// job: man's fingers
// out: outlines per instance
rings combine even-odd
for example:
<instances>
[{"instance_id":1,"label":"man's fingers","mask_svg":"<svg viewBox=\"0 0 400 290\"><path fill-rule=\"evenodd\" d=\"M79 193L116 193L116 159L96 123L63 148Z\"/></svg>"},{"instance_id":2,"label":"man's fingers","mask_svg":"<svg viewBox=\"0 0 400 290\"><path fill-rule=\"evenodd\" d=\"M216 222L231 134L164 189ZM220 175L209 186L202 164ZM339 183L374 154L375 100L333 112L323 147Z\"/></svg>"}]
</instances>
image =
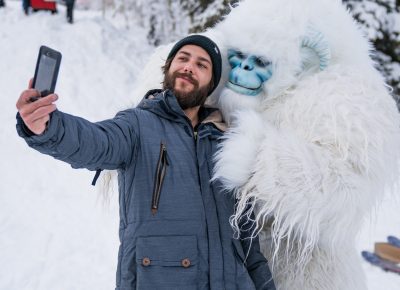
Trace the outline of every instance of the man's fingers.
<instances>
[{"instance_id":1,"label":"man's fingers","mask_svg":"<svg viewBox=\"0 0 400 290\"><path fill-rule=\"evenodd\" d=\"M32 115L32 119L35 121L42 118L46 116L50 116L48 115L57 109L57 108L55 104L49 104L51 105L41 107L36 110Z\"/></svg>"},{"instance_id":2,"label":"man's fingers","mask_svg":"<svg viewBox=\"0 0 400 290\"><path fill-rule=\"evenodd\" d=\"M39 108L43 106L47 106L51 104L57 100L58 98L59 97L55 94L52 94L45 97L41 98L34 102L29 102L19 108L19 111L22 117L29 114L33 112ZM27 96L29 97L29 93ZM17 103L17 107L18 109L18 105Z\"/></svg>"},{"instance_id":3,"label":"man's fingers","mask_svg":"<svg viewBox=\"0 0 400 290\"><path fill-rule=\"evenodd\" d=\"M40 93L36 90L32 88L32 79L29 84L30 88L22 92L16 104L16 106L25 124L30 130L36 134L41 134L45 130L46 126L46 122L48 122L50 118L50 114L57 109L56 105L54 103L59 97L55 94L51 94L45 97L40 98ZM32 101L33 97L38 99L36 101Z\"/></svg>"},{"instance_id":4,"label":"man's fingers","mask_svg":"<svg viewBox=\"0 0 400 290\"><path fill-rule=\"evenodd\" d=\"M32 77L29 81L28 87L30 90L33 86L33 79Z\"/></svg>"},{"instance_id":5,"label":"man's fingers","mask_svg":"<svg viewBox=\"0 0 400 290\"><path fill-rule=\"evenodd\" d=\"M23 91L18 100L16 105L18 110L23 106L31 102L31 98L38 97L40 96L39 92L36 90L32 89L28 89L28 90Z\"/></svg>"},{"instance_id":6,"label":"man's fingers","mask_svg":"<svg viewBox=\"0 0 400 290\"><path fill-rule=\"evenodd\" d=\"M54 94L50 94L50 95L41 98L34 102L30 104L32 109L32 111L33 111L40 107L49 105L58 100L58 95Z\"/></svg>"},{"instance_id":7,"label":"man's fingers","mask_svg":"<svg viewBox=\"0 0 400 290\"><path fill-rule=\"evenodd\" d=\"M28 126L28 124L32 124L36 122L44 117L49 116L49 114L57 109L56 105L55 104L51 104L49 105L40 107L30 114L25 117L24 121Z\"/></svg>"},{"instance_id":8,"label":"man's fingers","mask_svg":"<svg viewBox=\"0 0 400 290\"><path fill-rule=\"evenodd\" d=\"M46 124L50 119L50 115L46 115L42 117L38 119L37 119L32 123L34 123L33 125L39 124L44 126L44 128Z\"/></svg>"},{"instance_id":9,"label":"man's fingers","mask_svg":"<svg viewBox=\"0 0 400 290\"><path fill-rule=\"evenodd\" d=\"M28 125L29 124L26 124L30 130L34 133L38 135L43 133L45 131L46 127L46 123L50 120L50 116L48 115L38 119L32 123Z\"/></svg>"}]
</instances>

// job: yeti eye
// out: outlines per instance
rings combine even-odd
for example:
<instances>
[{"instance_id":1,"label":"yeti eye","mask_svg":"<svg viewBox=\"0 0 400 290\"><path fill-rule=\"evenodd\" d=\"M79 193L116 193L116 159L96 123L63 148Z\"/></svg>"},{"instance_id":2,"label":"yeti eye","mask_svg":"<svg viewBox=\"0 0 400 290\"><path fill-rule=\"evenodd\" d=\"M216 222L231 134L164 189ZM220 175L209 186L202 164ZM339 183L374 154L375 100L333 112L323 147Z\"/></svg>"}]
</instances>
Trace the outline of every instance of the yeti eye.
<instances>
[{"instance_id":1,"label":"yeti eye","mask_svg":"<svg viewBox=\"0 0 400 290\"><path fill-rule=\"evenodd\" d=\"M245 56L242 52L238 51L236 53L236 57L238 57L240 59L244 59L245 57Z\"/></svg>"},{"instance_id":2,"label":"yeti eye","mask_svg":"<svg viewBox=\"0 0 400 290\"><path fill-rule=\"evenodd\" d=\"M259 57L258 56L255 60L255 64L259 67L264 68L268 66L269 64L270 66L270 61L265 60Z\"/></svg>"}]
</instances>

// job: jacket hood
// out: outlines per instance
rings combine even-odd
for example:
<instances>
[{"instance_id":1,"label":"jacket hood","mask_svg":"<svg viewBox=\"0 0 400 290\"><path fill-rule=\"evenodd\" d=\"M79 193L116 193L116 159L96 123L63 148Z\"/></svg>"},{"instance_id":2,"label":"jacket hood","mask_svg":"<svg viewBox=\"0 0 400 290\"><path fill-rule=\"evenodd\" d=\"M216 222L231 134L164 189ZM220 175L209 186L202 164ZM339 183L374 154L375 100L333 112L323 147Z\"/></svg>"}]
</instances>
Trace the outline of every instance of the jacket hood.
<instances>
[{"instance_id":1,"label":"jacket hood","mask_svg":"<svg viewBox=\"0 0 400 290\"><path fill-rule=\"evenodd\" d=\"M147 110L163 118L175 121L179 121L182 117L187 118L185 114L179 105L176 98L170 90L164 90L156 89L148 91L138 106L139 109Z\"/></svg>"}]
</instances>

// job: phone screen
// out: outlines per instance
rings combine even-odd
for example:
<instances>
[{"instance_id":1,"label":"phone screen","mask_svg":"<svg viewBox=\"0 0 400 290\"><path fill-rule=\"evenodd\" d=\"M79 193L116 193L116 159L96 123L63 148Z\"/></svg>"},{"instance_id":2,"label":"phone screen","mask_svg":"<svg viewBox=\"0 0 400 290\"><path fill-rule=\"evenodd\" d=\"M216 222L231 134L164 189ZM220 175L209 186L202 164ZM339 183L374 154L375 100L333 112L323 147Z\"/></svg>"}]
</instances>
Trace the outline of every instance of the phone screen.
<instances>
[{"instance_id":1,"label":"phone screen","mask_svg":"<svg viewBox=\"0 0 400 290\"><path fill-rule=\"evenodd\" d=\"M51 93L52 77L56 68L57 60L44 54L42 54L40 60L37 74L37 78L35 84L35 88L40 92L42 96L45 96Z\"/></svg>"}]
</instances>

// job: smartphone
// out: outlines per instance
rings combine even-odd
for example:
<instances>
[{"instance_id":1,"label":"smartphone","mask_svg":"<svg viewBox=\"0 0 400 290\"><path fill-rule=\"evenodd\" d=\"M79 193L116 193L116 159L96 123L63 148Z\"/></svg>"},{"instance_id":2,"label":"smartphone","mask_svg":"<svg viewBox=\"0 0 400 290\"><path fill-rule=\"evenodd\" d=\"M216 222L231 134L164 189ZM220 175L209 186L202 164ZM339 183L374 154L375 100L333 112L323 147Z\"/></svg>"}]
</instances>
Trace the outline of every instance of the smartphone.
<instances>
[{"instance_id":1,"label":"smartphone","mask_svg":"<svg viewBox=\"0 0 400 290\"><path fill-rule=\"evenodd\" d=\"M50 94L54 93L56 84L61 61L62 56L60 52L45 46L41 46L39 52L35 70L32 87L40 92L40 97L44 97ZM37 98L36 99L31 101L35 101Z\"/></svg>"}]
</instances>

